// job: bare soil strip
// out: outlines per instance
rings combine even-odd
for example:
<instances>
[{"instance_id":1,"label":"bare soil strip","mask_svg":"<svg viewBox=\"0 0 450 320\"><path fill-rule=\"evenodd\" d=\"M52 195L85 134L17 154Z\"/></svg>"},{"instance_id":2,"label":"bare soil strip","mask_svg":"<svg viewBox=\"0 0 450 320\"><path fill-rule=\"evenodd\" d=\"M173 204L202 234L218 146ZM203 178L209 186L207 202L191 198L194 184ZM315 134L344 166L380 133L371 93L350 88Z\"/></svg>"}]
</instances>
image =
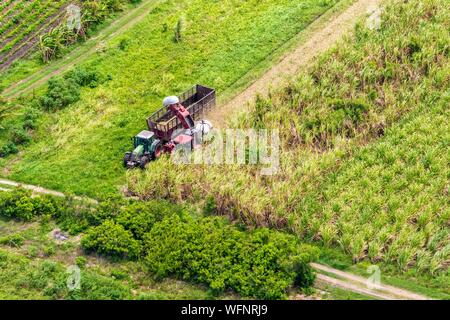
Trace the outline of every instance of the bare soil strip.
<instances>
[{"instance_id":1,"label":"bare soil strip","mask_svg":"<svg viewBox=\"0 0 450 320\"><path fill-rule=\"evenodd\" d=\"M6 179L1 179L0 177L0 191L11 191L11 188L21 187L27 190L31 190L34 193L46 195L50 195L58 197L65 197L67 196L63 193L58 191L51 190L38 186L25 184ZM93 203L97 203L98 201L97 200L84 197L81 197L75 196L74 199L79 200L85 200Z\"/></svg>"},{"instance_id":2,"label":"bare soil strip","mask_svg":"<svg viewBox=\"0 0 450 320\"><path fill-rule=\"evenodd\" d=\"M216 127L220 128L226 125L231 116L237 112L245 110L258 94L264 95L268 93L271 87L277 87L290 78L295 78L301 69L307 66L313 58L324 52L332 46L353 28L357 20L378 6L380 0L358 0L343 12L336 16L331 18L328 23L324 23L324 27L318 30L314 33L303 43L292 51L286 54L277 65L276 64L261 77L246 89L225 104L214 109L207 117Z\"/></svg>"}]
</instances>

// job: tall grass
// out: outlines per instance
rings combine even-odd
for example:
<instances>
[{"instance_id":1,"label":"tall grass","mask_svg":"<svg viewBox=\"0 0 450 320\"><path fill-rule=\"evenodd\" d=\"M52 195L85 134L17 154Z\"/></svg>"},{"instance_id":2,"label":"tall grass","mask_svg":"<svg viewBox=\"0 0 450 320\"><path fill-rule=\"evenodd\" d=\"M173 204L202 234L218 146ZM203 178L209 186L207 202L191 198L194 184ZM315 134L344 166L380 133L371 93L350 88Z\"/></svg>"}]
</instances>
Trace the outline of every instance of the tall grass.
<instances>
[{"instance_id":1,"label":"tall grass","mask_svg":"<svg viewBox=\"0 0 450 320\"><path fill-rule=\"evenodd\" d=\"M278 128L282 136L281 173L272 177L260 176L256 167L244 166L178 166L168 161L153 163L145 173L133 172L129 178L129 189L143 198L164 198L176 201L206 202L216 212L250 224L288 229L307 240L341 248L357 261L366 260L389 263L404 271L413 267L422 272L433 274L446 272L450 263L448 182L449 176L449 144L448 107L450 100L450 64L449 60L450 14L446 1L392 1L386 1L380 29L371 31L361 20L353 35L323 56L295 81L270 93L267 98L259 98L248 113L243 114L233 122L236 127Z\"/></svg>"}]
</instances>

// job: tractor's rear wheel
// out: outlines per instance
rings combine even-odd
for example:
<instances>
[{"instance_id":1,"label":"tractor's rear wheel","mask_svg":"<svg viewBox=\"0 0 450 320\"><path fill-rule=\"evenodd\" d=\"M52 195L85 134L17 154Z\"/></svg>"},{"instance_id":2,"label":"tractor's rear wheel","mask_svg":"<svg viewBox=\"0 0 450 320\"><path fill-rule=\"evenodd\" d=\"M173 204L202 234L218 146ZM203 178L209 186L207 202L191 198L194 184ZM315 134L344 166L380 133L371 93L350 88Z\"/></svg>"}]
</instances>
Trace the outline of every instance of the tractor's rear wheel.
<instances>
[{"instance_id":1,"label":"tractor's rear wheel","mask_svg":"<svg viewBox=\"0 0 450 320\"><path fill-rule=\"evenodd\" d=\"M146 165L148 164L150 160L149 157L145 156L143 156L140 161L140 167L141 169L145 169Z\"/></svg>"},{"instance_id":2,"label":"tractor's rear wheel","mask_svg":"<svg viewBox=\"0 0 450 320\"><path fill-rule=\"evenodd\" d=\"M130 161L131 157L131 152L127 152L124 157L123 162L124 167L128 167L128 162Z\"/></svg>"},{"instance_id":3,"label":"tractor's rear wheel","mask_svg":"<svg viewBox=\"0 0 450 320\"><path fill-rule=\"evenodd\" d=\"M159 141L154 148L152 154L152 159L155 160L159 158L160 158L163 153L163 146L161 142Z\"/></svg>"},{"instance_id":4,"label":"tractor's rear wheel","mask_svg":"<svg viewBox=\"0 0 450 320\"><path fill-rule=\"evenodd\" d=\"M162 145L158 145L155 150L154 155L154 159L156 159L160 158L163 152L163 148Z\"/></svg>"}]
</instances>

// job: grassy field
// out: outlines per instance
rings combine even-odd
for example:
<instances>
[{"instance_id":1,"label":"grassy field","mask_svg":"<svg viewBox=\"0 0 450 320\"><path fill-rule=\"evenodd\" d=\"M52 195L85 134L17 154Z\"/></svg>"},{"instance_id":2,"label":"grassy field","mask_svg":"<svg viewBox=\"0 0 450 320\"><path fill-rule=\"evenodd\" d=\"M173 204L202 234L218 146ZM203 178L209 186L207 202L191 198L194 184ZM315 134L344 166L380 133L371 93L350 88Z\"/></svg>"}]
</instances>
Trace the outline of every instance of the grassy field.
<instances>
[{"instance_id":1,"label":"grassy field","mask_svg":"<svg viewBox=\"0 0 450 320\"><path fill-rule=\"evenodd\" d=\"M83 89L81 101L64 110L51 114L44 114L34 135L34 141L23 153L3 161L4 174L14 179L41 184L51 188L94 196L106 192L116 192L125 181L125 172L121 165L122 154L130 148L130 137L145 127L145 117L159 106L164 95L177 93L198 82L214 87L220 92L224 91L261 61L303 29L337 1L314 1L308 0L296 2L284 1L245 1L212 3L207 6L201 1L187 1L167 2L158 6L140 23L121 36L107 43L85 66L92 69L104 76L110 76L111 81L94 89ZM183 26L181 42L175 42L173 28L180 21Z\"/></svg>"},{"instance_id":2,"label":"grassy field","mask_svg":"<svg viewBox=\"0 0 450 320\"><path fill-rule=\"evenodd\" d=\"M306 240L338 248L350 256L353 262L368 261L391 268L397 273L426 274L434 277L437 286L448 293L450 252L448 220L450 216L448 196L449 166L449 134L448 117L450 69L449 52L449 11L445 1L387 1L380 29L370 29L362 21L356 28L353 36L322 57L306 72L290 84L271 93L268 99L260 98L250 112L241 115L234 123L239 127L278 128L282 139L281 172L274 177L261 177L255 166L192 166L187 170L168 162L153 163L145 173L134 172L129 181L129 187L144 198L160 197L197 202L207 197L209 206L214 202L217 213L228 215L249 224L264 225L291 230Z\"/></svg>"},{"instance_id":3,"label":"grassy field","mask_svg":"<svg viewBox=\"0 0 450 320\"><path fill-rule=\"evenodd\" d=\"M60 47L61 51L59 59L52 60L52 63L45 63L42 59L42 55L40 51L32 52L25 58L17 60L5 70L0 72L0 88L1 94L7 97L23 95L24 91L31 93L40 80L40 86L44 86L45 82L42 78L46 77L63 67L69 69L82 60L84 56L94 53L97 46L103 42L115 36L122 28L126 29L129 25L139 21L141 15L144 15L149 9L156 5L159 1L147 0L132 3L127 0L121 0L120 8L116 11L108 11L108 15L102 15L101 21L97 21L94 25L90 24L87 30L83 30L86 34L86 38L78 40L83 40ZM107 1L105 0L96 0L99 1Z\"/></svg>"}]
</instances>

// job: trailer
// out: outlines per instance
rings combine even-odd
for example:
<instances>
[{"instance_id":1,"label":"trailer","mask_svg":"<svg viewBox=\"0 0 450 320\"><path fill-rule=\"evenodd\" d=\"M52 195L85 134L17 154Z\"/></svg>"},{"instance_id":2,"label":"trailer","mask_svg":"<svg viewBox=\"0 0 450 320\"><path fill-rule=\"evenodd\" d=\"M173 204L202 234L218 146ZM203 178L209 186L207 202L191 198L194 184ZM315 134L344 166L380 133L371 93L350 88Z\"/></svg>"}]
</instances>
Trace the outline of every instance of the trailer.
<instances>
[{"instance_id":1,"label":"trailer","mask_svg":"<svg viewBox=\"0 0 450 320\"><path fill-rule=\"evenodd\" d=\"M216 105L216 93L214 89L197 84L182 94L178 97L181 104L190 114L194 121L198 121L202 119L206 113ZM164 142L170 141L175 130L183 129L183 124L179 117L178 117L170 110L166 107L163 107L148 117L147 122L148 130L154 133L157 138Z\"/></svg>"}]
</instances>

